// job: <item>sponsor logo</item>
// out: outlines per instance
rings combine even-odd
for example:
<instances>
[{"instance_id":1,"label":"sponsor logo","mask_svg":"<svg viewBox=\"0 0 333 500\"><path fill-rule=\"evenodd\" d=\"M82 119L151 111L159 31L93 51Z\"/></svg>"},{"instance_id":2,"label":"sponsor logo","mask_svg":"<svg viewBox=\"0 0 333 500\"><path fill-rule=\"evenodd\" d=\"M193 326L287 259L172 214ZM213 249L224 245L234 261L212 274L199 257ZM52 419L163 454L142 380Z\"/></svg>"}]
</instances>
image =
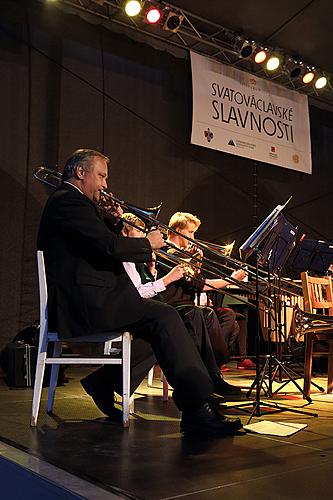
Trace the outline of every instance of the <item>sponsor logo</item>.
<instances>
[{"instance_id":1,"label":"sponsor logo","mask_svg":"<svg viewBox=\"0 0 333 500\"><path fill-rule=\"evenodd\" d=\"M256 148L256 144L252 143L239 139L233 140L235 139L230 139L228 143L229 146L236 147L240 149L249 149L253 150Z\"/></svg>"},{"instance_id":2,"label":"sponsor logo","mask_svg":"<svg viewBox=\"0 0 333 500\"><path fill-rule=\"evenodd\" d=\"M241 86L248 88L255 92L261 92L261 88L257 86L257 80L253 77L249 77L251 78L245 78L240 81Z\"/></svg>"},{"instance_id":3,"label":"sponsor logo","mask_svg":"<svg viewBox=\"0 0 333 500\"><path fill-rule=\"evenodd\" d=\"M212 132L209 127L208 129L204 131L204 135L208 143L210 143L214 136L213 132Z\"/></svg>"},{"instance_id":4,"label":"sponsor logo","mask_svg":"<svg viewBox=\"0 0 333 500\"><path fill-rule=\"evenodd\" d=\"M296 164L298 164L300 160L299 157L299 155L298 154L294 154L292 157L292 161Z\"/></svg>"},{"instance_id":5,"label":"sponsor logo","mask_svg":"<svg viewBox=\"0 0 333 500\"><path fill-rule=\"evenodd\" d=\"M276 160L278 157L277 150L276 146L271 146L270 148L269 157Z\"/></svg>"}]
</instances>

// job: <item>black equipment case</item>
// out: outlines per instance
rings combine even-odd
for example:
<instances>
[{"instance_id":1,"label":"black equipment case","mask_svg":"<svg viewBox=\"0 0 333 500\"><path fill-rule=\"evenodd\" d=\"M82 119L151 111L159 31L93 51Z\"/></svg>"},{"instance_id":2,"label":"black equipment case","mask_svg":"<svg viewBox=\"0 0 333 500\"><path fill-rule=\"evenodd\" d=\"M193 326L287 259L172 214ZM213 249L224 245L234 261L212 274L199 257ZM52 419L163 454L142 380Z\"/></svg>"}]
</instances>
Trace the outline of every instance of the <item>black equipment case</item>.
<instances>
[{"instance_id":1,"label":"black equipment case","mask_svg":"<svg viewBox=\"0 0 333 500\"><path fill-rule=\"evenodd\" d=\"M7 345L8 361L8 365L6 381L9 387L30 387L33 385L34 381L36 366L37 351L36 347L24 342L14 342Z\"/></svg>"}]
</instances>

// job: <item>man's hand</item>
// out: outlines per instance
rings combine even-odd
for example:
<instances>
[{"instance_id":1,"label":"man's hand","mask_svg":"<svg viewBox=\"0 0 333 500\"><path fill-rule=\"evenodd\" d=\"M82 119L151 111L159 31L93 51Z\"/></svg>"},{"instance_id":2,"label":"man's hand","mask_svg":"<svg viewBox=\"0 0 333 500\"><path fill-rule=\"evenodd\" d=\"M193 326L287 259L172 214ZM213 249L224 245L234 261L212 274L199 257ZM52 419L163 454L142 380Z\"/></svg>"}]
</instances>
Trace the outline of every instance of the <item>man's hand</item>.
<instances>
[{"instance_id":1,"label":"man's hand","mask_svg":"<svg viewBox=\"0 0 333 500\"><path fill-rule=\"evenodd\" d=\"M158 250L164 246L165 246L165 242L163 238L163 234L159 231L161 230L156 229L148 233L147 237L150 243L152 250Z\"/></svg>"},{"instance_id":2,"label":"man's hand","mask_svg":"<svg viewBox=\"0 0 333 500\"><path fill-rule=\"evenodd\" d=\"M247 276L247 272L241 269L240 270L234 271L231 275L232 278L234 278L239 281L243 281L246 276Z\"/></svg>"},{"instance_id":3,"label":"man's hand","mask_svg":"<svg viewBox=\"0 0 333 500\"><path fill-rule=\"evenodd\" d=\"M102 194L101 196L100 203L103 209L107 214L108 215L112 216L115 218L120 218L124 212L120 204L116 202L113 202L106 197L105 198ZM109 193L111 197L112 195L113 197L113 193Z\"/></svg>"}]
</instances>

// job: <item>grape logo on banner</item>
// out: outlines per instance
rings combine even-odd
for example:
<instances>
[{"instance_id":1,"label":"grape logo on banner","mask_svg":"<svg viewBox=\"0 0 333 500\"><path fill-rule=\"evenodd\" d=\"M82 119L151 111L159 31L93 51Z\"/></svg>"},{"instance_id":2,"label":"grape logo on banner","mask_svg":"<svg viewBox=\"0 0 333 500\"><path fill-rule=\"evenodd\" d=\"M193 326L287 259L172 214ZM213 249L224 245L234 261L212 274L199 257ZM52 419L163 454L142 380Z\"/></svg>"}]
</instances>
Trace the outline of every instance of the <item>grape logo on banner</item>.
<instances>
[{"instance_id":1,"label":"grape logo on banner","mask_svg":"<svg viewBox=\"0 0 333 500\"><path fill-rule=\"evenodd\" d=\"M192 143L267 163L311 174L312 170L308 97L271 82L191 52L192 80L193 92Z\"/></svg>"}]
</instances>

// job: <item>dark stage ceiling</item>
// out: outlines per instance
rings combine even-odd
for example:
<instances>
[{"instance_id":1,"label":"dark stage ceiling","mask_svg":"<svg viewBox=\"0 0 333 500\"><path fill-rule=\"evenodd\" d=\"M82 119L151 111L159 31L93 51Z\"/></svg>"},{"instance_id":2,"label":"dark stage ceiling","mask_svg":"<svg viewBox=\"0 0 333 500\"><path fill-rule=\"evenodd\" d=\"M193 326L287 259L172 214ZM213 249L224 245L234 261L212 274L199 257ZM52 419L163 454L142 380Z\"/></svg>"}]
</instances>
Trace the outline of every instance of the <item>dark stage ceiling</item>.
<instances>
[{"instance_id":1,"label":"dark stage ceiling","mask_svg":"<svg viewBox=\"0 0 333 500\"><path fill-rule=\"evenodd\" d=\"M331 84L317 92L312 85L304 86L300 80L291 80L288 72L281 70L271 75L261 67L250 60L240 59L234 43L235 34L243 35L270 48L281 50L285 58L291 57L322 70L333 82L333 41L331 22L333 11L333 0L239 0L235 1L213 0L177 0L172 4L161 1L160 5L174 10L178 8L185 17L177 33L163 30L160 26L150 26L139 17L131 19L123 12L124 0L57 0L57 5L69 12L77 14L94 23L98 17L105 26L122 32L158 47L175 52L192 50L219 60L224 63L235 65L258 76L271 79L285 86L306 93L332 110L333 94Z\"/></svg>"},{"instance_id":2,"label":"dark stage ceiling","mask_svg":"<svg viewBox=\"0 0 333 500\"><path fill-rule=\"evenodd\" d=\"M265 42L270 46L286 50L289 55L300 56L306 63L317 65L323 70L333 73L333 39L332 30L333 0L238 0L234 1L214 0L203 1L199 0L176 0L175 4L181 7L230 29L249 35L259 42Z\"/></svg>"}]
</instances>

